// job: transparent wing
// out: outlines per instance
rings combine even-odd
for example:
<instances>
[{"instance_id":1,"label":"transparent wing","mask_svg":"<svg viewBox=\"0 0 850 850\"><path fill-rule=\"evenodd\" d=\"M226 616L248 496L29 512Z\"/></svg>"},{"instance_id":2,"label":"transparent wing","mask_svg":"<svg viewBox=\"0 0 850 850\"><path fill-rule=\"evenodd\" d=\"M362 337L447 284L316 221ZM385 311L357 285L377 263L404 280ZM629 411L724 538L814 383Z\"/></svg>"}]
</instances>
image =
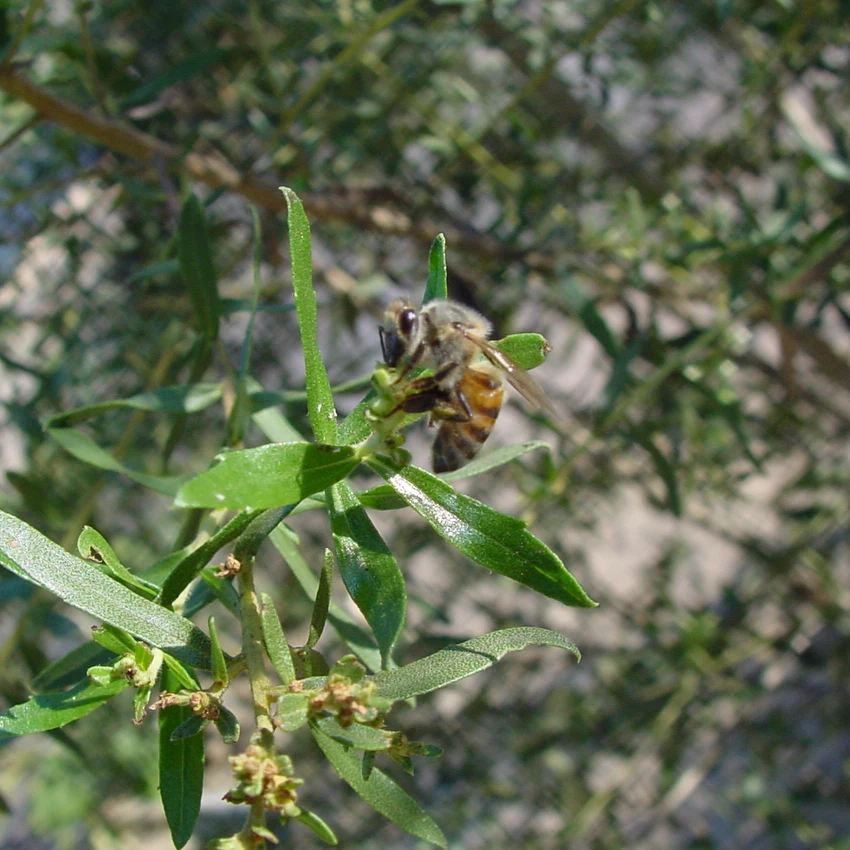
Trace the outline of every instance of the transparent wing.
<instances>
[{"instance_id":1,"label":"transparent wing","mask_svg":"<svg viewBox=\"0 0 850 850\"><path fill-rule=\"evenodd\" d=\"M475 345L486 358L503 372L511 386L521 394L533 407L543 410L556 420L560 420L561 416L544 391L528 372L488 341L474 336L465 334L466 338Z\"/></svg>"}]
</instances>

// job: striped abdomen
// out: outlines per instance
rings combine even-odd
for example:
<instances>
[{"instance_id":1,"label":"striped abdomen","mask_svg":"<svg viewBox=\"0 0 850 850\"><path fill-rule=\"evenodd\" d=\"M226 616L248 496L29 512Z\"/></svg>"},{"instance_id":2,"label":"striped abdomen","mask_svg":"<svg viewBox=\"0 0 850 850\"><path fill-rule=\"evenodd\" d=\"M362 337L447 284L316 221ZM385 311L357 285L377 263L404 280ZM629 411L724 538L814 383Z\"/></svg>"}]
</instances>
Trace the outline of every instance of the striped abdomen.
<instances>
[{"instance_id":1,"label":"striped abdomen","mask_svg":"<svg viewBox=\"0 0 850 850\"><path fill-rule=\"evenodd\" d=\"M469 419L459 421L455 419L441 419L432 452L432 464L434 471L438 473L456 470L474 458L491 432L503 403L504 389L500 373L488 364L481 364L466 369L457 387L457 393L465 402L472 415Z\"/></svg>"}]
</instances>

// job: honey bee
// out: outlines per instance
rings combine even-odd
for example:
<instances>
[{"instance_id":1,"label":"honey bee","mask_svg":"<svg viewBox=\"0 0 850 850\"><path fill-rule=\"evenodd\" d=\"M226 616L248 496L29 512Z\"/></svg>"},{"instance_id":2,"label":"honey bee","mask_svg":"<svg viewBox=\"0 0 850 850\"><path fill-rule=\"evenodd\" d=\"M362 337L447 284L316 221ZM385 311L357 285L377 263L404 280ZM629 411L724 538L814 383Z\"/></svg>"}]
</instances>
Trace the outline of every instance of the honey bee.
<instances>
[{"instance_id":1,"label":"honey bee","mask_svg":"<svg viewBox=\"0 0 850 850\"><path fill-rule=\"evenodd\" d=\"M504 399L503 376L532 405L556 416L555 411L542 390L529 374L490 342L491 323L474 310L448 299L432 300L418 311L405 299L398 299L389 305L379 331L383 356L387 366L398 370L393 383L399 386L416 367L427 367L433 370L433 375L415 378L402 385L395 410L410 413L430 412L429 425L439 424L432 452L432 468L438 473L456 470L474 458L493 429Z\"/></svg>"}]
</instances>

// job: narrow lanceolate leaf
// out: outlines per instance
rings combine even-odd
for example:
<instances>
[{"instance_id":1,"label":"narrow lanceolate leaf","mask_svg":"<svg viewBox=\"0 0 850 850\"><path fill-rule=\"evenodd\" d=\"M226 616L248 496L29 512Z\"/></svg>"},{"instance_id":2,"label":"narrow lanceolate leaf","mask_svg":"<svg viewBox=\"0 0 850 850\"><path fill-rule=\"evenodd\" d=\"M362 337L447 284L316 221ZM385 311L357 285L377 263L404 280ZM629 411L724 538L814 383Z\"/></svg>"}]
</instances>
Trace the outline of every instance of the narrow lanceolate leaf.
<instances>
[{"instance_id":1,"label":"narrow lanceolate leaf","mask_svg":"<svg viewBox=\"0 0 850 850\"><path fill-rule=\"evenodd\" d=\"M452 482L467 479L490 471L508 463L529 452L544 449L551 452L551 446L543 441L536 440L523 443L513 444L491 451L479 455L459 469L441 476L443 480Z\"/></svg>"},{"instance_id":2,"label":"narrow lanceolate leaf","mask_svg":"<svg viewBox=\"0 0 850 850\"><path fill-rule=\"evenodd\" d=\"M113 549L101 534L89 526L84 526L77 539L77 548L81 557L96 564L100 564L103 572L148 599L153 599L157 594L158 588L131 573L118 559Z\"/></svg>"},{"instance_id":3,"label":"narrow lanceolate leaf","mask_svg":"<svg viewBox=\"0 0 850 850\"><path fill-rule=\"evenodd\" d=\"M398 468L385 458L373 457L367 463L387 481L403 500L426 520L438 534L471 559L488 569L506 576L566 605L592 608L597 604L589 597L555 554L539 540L527 531L525 524L518 519L502 514L471 498L458 493L448 484L428 472L413 466Z\"/></svg>"},{"instance_id":4,"label":"narrow lanceolate leaf","mask_svg":"<svg viewBox=\"0 0 850 850\"><path fill-rule=\"evenodd\" d=\"M191 839L200 809L204 775L204 753L203 734L172 740L172 733L181 725L193 717L191 709L185 706L170 706L160 710L159 719L159 786L163 807L175 847L181 848ZM180 684L169 669L163 672L163 689L173 693L179 690Z\"/></svg>"},{"instance_id":5,"label":"narrow lanceolate leaf","mask_svg":"<svg viewBox=\"0 0 850 850\"><path fill-rule=\"evenodd\" d=\"M301 814L293 818L310 829L316 836L329 845L337 845L338 841L337 837L327 823L314 813L306 810L302 809Z\"/></svg>"},{"instance_id":6,"label":"narrow lanceolate leaf","mask_svg":"<svg viewBox=\"0 0 850 850\"><path fill-rule=\"evenodd\" d=\"M633 430L634 437L637 443L646 450L652 460L658 474L667 489L668 497L668 506L675 517L682 517L682 501L675 466L664 454L653 441L650 435L641 433Z\"/></svg>"},{"instance_id":7,"label":"narrow lanceolate leaf","mask_svg":"<svg viewBox=\"0 0 850 850\"><path fill-rule=\"evenodd\" d=\"M429 272L422 301L423 305L433 300L447 298L447 279L446 246L445 236L441 233L437 235L432 244L429 255Z\"/></svg>"},{"instance_id":8,"label":"narrow lanceolate leaf","mask_svg":"<svg viewBox=\"0 0 850 850\"><path fill-rule=\"evenodd\" d=\"M459 469L441 476L443 480L452 482L469 478L485 473L506 464L528 452L542 448L552 450L548 444L542 441L530 441L526 443L510 445L479 455L470 462ZM404 506L404 502L389 485L383 484L358 493L358 500L366 507L381 510L394 510Z\"/></svg>"},{"instance_id":9,"label":"narrow lanceolate leaf","mask_svg":"<svg viewBox=\"0 0 850 850\"><path fill-rule=\"evenodd\" d=\"M320 731L339 742L359 750L380 751L389 749L392 742L393 733L379 729L354 723L347 727L343 728L332 717L317 719L314 724Z\"/></svg>"},{"instance_id":10,"label":"narrow lanceolate leaf","mask_svg":"<svg viewBox=\"0 0 850 850\"><path fill-rule=\"evenodd\" d=\"M0 512L0 564L19 576L46 589L74 607L130 633L149 644L162 649L188 664L203 669L210 669L209 641L206 636L188 620L154 603L144 599L102 573L94 566L72 555L16 517Z\"/></svg>"},{"instance_id":11,"label":"narrow lanceolate leaf","mask_svg":"<svg viewBox=\"0 0 850 850\"><path fill-rule=\"evenodd\" d=\"M0 716L0 738L7 736L20 736L59 728L91 712L123 690L129 683L125 680L117 680L103 684L98 684L84 681L67 691L37 695L32 697L24 703L12 707Z\"/></svg>"},{"instance_id":12,"label":"narrow lanceolate leaf","mask_svg":"<svg viewBox=\"0 0 850 850\"><path fill-rule=\"evenodd\" d=\"M329 607L329 622L339 636L368 669L375 671L381 668L381 657L372 635L364 629L340 606L331 600ZM280 524L270 535L270 539L287 564L309 599L316 600L319 583L309 565L302 556L290 530Z\"/></svg>"},{"instance_id":13,"label":"narrow lanceolate leaf","mask_svg":"<svg viewBox=\"0 0 850 850\"><path fill-rule=\"evenodd\" d=\"M124 408L157 412L189 414L201 411L217 401L221 396L221 386L217 384L199 384L171 386L121 399L94 404L64 412L50 419L45 423L45 427L67 427L109 411Z\"/></svg>"},{"instance_id":14,"label":"narrow lanceolate leaf","mask_svg":"<svg viewBox=\"0 0 850 850\"><path fill-rule=\"evenodd\" d=\"M344 478L359 464L358 452L350 447L336 447L305 442L273 444L226 453L218 464L184 484L179 490L175 502L179 507L200 507L242 509L262 509L294 504Z\"/></svg>"},{"instance_id":15,"label":"narrow lanceolate leaf","mask_svg":"<svg viewBox=\"0 0 850 850\"><path fill-rule=\"evenodd\" d=\"M230 744L235 743L239 739L241 732L241 727L235 715L228 709L223 704L220 708L220 716L214 723L225 744Z\"/></svg>"},{"instance_id":16,"label":"narrow lanceolate leaf","mask_svg":"<svg viewBox=\"0 0 850 850\"><path fill-rule=\"evenodd\" d=\"M95 642L115 655L135 654L138 643L128 632L109 624L104 624L92 629L92 637Z\"/></svg>"},{"instance_id":17,"label":"narrow lanceolate leaf","mask_svg":"<svg viewBox=\"0 0 850 850\"><path fill-rule=\"evenodd\" d=\"M403 625L406 611L406 594L404 580L399 566L357 499L347 482L339 482L330 489L328 496L330 507L331 527L336 549L340 573L350 595L361 611L376 637L385 667Z\"/></svg>"},{"instance_id":18,"label":"narrow lanceolate leaf","mask_svg":"<svg viewBox=\"0 0 850 850\"><path fill-rule=\"evenodd\" d=\"M580 659L580 654L576 646L561 634L547 629L532 627L517 627L493 632L444 649L424 658L394 670L381 672L372 678L378 686L380 696L394 700L402 700L428 693L486 669L501 659L506 653L521 650L531 645L547 645L566 649Z\"/></svg>"},{"instance_id":19,"label":"narrow lanceolate leaf","mask_svg":"<svg viewBox=\"0 0 850 850\"><path fill-rule=\"evenodd\" d=\"M267 654L284 685L288 685L297 678L289 647L282 625L277 614L271 597L267 594L263 593L261 597L262 608L261 613L261 626Z\"/></svg>"},{"instance_id":20,"label":"narrow lanceolate leaf","mask_svg":"<svg viewBox=\"0 0 850 850\"><path fill-rule=\"evenodd\" d=\"M180 61L170 65L159 73L151 77L145 77L143 82L121 98L119 108L121 112L126 112L136 106L153 102L162 91L194 77L207 71L224 60L229 50L216 47L202 49L191 53Z\"/></svg>"},{"instance_id":21,"label":"narrow lanceolate leaf","mask_svg":"<svg viewBox=\"0 0 850 850\"><path fill-rule=\"evenodd\" d=\"M74 428L46 428L46 433L72 455L82 461L98 468L123 474L132 480L161 494L173 497L186 478L182 477L149 475L132 469L122 464L100 446L88 435Z\"/></svg>"},{"instance_id":22,"label":"narrow lanceolate leaf","mask_svg":"<svg viewBox=\"0 0 850 850\"><path fill-rule=\"evenodd\" d=\"M312 726L314 738L340 777L367 803L395 824L409 833L442 848L447 848L446 838L432 818L402 789L388 776L379 769L373 769L367 781L362 774L362 757L358 752L331 738Z\"/></svg>"},{"instance_id":23,"label":"narrow lanceolate leaf","mask_svg":"<svg viewBox=\"0 0 850 850\"><path fill-rule=\"evenodd\" d=\"M572 313L580 319L589 333L595 337L609 357L616 360L622 350L616 336L611 330L601 313L597 310L595 301L587 295L574 278L564 277L559 287L559 292L564 298Z\"/></svg>"},{"instance_id":24,"label":"narrow lanceolate leaf","mask_svg":"<svg viewBox=\"0 0 850 850\"><path fill-rule=\"evenodd\" d=\"M220 310L217 288L217 279L202 205L194 194L190 194L183 206L180 218L178 234L178 256L181 274L191 300L195 319L200 335L208 340L216 339L218 335Z\"/></svg>"},{"instance_id":25,"label":"narrow lanceolate leaf","mask_svg":"<svg viewBox=\"0 0 850 850\"><path fill-rule=\"evenodd\" d=\"M339 427L338 444L343 445L353 445L364 441L373 433L372 425L367 418L367 412L377 396L374 390L370 390L362 401L348 414Z\"/></svg>"},{"instance_id":26,"label":"narrow lanceolate leaf","mask_svg":"<svg viewBox=\"0 0 850 850\"><path fill-rule=\"evenodd\" d=\"M336 412L330 385L318 345L317 322L317 304L312 282L312 263L310 225L302 205L295 193L290 188L280 187L287 201L290 251L295 302L305 362L308 416L317 441L335 444L337 432Z\"/></svg>"},{"instance_id":27,"label":"narrow lanceolate leaf","mask_svg":"<svg viewBox=\"0 0 850 850\"><path fill-rule=\"evenodd\" d=\"M289 420L276 408L263 408L254 412L252 417L254 422L270 441L284 443L301 441L302 436ZM246 384L250 395L263 392L262 388L255 380L248 378Z\"/></svg>"},{"instance_id":28,"label":"narrow lanceolate leaf","mask_svg":"<svg viewBox=\"0 0 850 850\"><path fill-rule=\"evenodd\" d=\"M89 668L98 665L106 665L114 658L114 654L93 641L88 641L71 650L65 655L45 667L32 680L31 685L34 692L45 692L54 691L68 687L84 678Z\"/></svg>"},{"instance_id":29,"label":"narrow lanceolate leaf","mask_svg":"<svg viewBox=\"0 0 850 850\"><path fill-rule=\"evenodd\" d=\"M215 682L226 684L229 682L226 659L220 644L216 627L215 618L211 616L208 620L208 628L211 645L211 650L212 670Z\"/></svg>"},{"instance_id":30,"label":"narrow lanceolate leaf","mask_svg":"<svg viewBox=\"0 0 850 850\"><path fill-rule=\"evenodd\" d=\"M333 553L326 549L324 556L321 574L315 600L308 633L308 637L305 647L310 648L315 646L321 636L327 619L334 571L334 560Z\"/></svg>"}]
</instances>

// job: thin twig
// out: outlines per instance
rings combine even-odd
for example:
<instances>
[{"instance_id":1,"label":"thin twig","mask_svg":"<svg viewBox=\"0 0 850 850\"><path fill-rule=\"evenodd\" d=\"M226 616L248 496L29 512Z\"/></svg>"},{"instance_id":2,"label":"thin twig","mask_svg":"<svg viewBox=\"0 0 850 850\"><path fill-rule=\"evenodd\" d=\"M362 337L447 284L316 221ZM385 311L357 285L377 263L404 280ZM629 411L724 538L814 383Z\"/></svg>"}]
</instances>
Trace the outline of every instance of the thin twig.
<instances>
[{"instance_id":1,"label":"thin twig","mask_svg":"<svg viewBox=\"0 0 850 850\"><path fill-rule=\"evenodd\" d=\"M115 152L155 166L159 160L169 169L182 171L192 178L213 188L225 187L267 211L286 211L285 201L278 188L242 174L220 155L207 155L195 152L184 154L177 147L125 124L99 117L51 94L11 69L0 69L0 90L27 103L42 116ZM423 219L414 220L396 207L366 203L359 192L320 195L298 192L307 214L319 219L344 222L385 235L413 238L429 246L441 231L456 250L505 262L522 261L527 267L550 272L554 266L553 256L537 251L525 252L508 247L498 240L468 228L453 228Z\"/></svg>"}]
</instances>

